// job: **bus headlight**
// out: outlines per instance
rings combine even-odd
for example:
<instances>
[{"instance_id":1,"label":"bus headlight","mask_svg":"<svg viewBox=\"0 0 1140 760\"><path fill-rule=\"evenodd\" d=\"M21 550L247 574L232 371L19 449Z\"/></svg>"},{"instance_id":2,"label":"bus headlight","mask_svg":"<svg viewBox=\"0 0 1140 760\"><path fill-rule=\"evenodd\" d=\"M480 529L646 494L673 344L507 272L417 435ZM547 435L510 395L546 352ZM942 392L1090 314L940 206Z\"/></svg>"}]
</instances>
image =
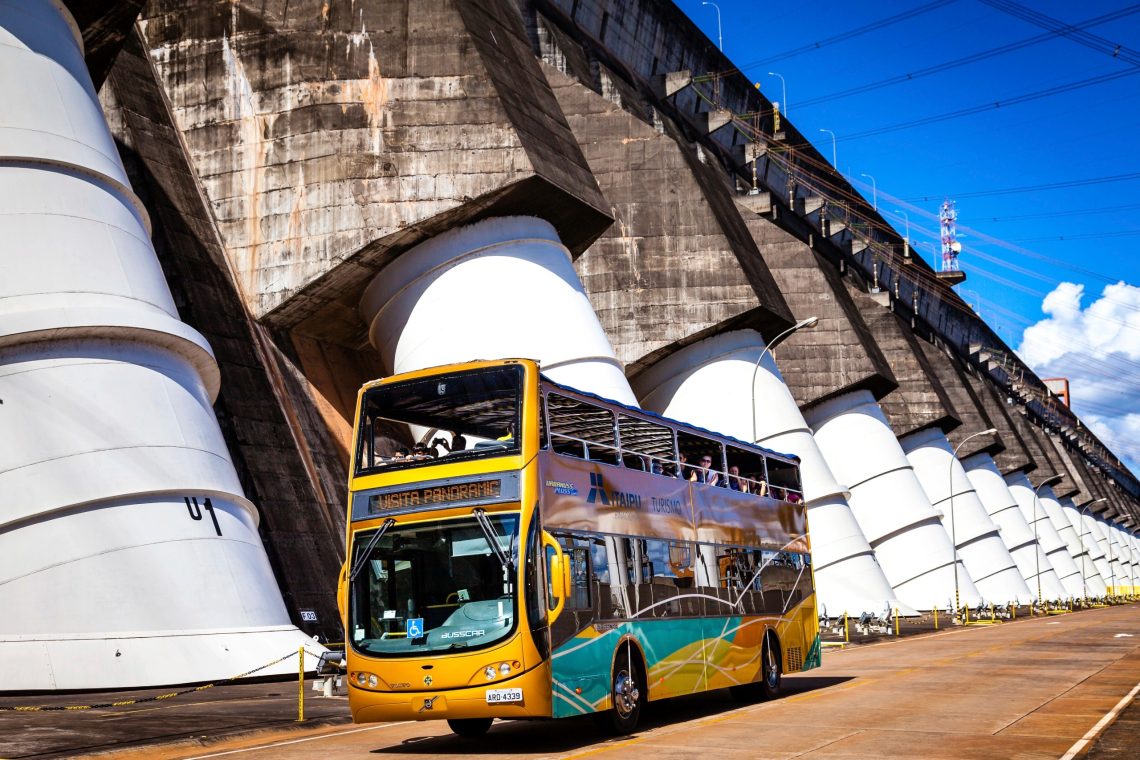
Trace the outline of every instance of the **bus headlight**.
<instances>
[{"instance_id":1,"label":"bus headlight","mask_svg":"<svg viewBox=\"0 0 1140 760\"><path fill-rule=\"evenodd\" d=\"M489 665L485 667L484 672L485 676L488 681L495 679L497 675L497 671L494 665Z\"/></svg>"},{"instance_id":2,"label":"bus headlight","mask_svg":"<svg viewBox=\"0 0 1140 760\"><path fill-rule=\"evenodd\" d=\"M505 676L510 673L511 667L509 663L504 662L499 665L499 671L501 675Z\"/></svg>"},{"instance_id":3,"label":"bus headlight","mask_svg":"<svg viewBox=\"0 0 1140 760\"><path fill-rule=\"evenodd\" d=\"M378 677L374 674L363 672L357 672L350 675L350 680L354 681L358 686L363 687L376 688L379 683Z\"/></svg>"}]
</instances>

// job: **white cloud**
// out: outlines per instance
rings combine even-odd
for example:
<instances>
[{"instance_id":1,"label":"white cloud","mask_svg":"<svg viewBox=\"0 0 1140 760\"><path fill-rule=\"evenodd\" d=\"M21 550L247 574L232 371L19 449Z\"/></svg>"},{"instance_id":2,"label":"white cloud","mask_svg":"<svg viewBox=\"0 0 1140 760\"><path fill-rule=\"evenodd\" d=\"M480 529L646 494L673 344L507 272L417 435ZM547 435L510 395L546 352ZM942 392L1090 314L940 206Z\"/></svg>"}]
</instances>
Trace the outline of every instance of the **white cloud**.
<instances>
[{"instance_id":1,"label":"white cloud","mask_svg":"<svg viewBox=\"0 0 1140 760\"><path fill-rule=\"evenodd\" d=\"M1047 316L1024 331L1017 353L1041 377L1064 377L1069 379L1073 408L1084 423L1136 473L1140 455L1140 288L1121 282L1109 286L1086 308L1082 308L1084 285L1062 282L1043 300L1042 309Z\"/></svg>"}]
</instances>

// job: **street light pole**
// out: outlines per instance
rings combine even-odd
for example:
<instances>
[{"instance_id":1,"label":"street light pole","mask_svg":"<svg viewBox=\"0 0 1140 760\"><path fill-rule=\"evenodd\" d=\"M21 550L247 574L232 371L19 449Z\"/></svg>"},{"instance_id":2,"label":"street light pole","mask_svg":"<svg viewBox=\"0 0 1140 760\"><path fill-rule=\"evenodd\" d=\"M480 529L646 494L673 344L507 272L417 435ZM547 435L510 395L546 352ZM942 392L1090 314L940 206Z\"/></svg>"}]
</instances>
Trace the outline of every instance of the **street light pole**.
<instances>
[{"instance_id":1,"label":"street light pole","mask_svg":"<svg viewBox=\"0 0 1140 760\"><path fill-rule=\"evenodd\" d=\"M869 178L872 184L873 198L873 207L877 212L877 186L876 181L874 176L862 172L860 176Z\"/></svg>"},{"instance_id":2,"label":"street light pole","mask_svg":"<svg viewBox=\"0 0 1140 760\"><path fill-rule=\"evenodd\" d=\"M1034 517L1034 537L1037 544L1035 557L1036 561L1036 569L1037 599L1039 608L1042 604L1042 597L1040 571L1040 558L1042 549L1039 543L1038 532L1038 515L1039 493L1041 488L1059 483L1063 478L1061 474L1056 474L1044 480L1038 485L1034 491L1033 513Z\"/></svg>"},{"instance_id":3,"label":"street light pole","mask_svg":"<svg viewBox=\"0 0 1140 760\"><path fill-rule=\"evenodd\" d=\"M1086 572L1086 559L1089 553L1087 544L1084 539L1087 532L1082 519L1081 527L1083 532L1080 535L1083 550L1082 557L1082 582L1084 594L1084 606L1088 607L1088 602ZM1080 508L1080 514L1083 516L1088 509L1093 505L1097 503L1107 501L1107 498L1102 497L1089 502Z\"/></svg>"},{"instance_id":4,"label":"street light pole","mask_svg":"<svg viewBox=\"0 0 1140 760\"><path fill-rule=\"evenodd\" d=\"M721 20L721 13L718 5L713 2L706 1L702 1L702 6L711 6L716 10L718 27L718 47L723 53L723 44Z\"/></svg>"},{"instance_id":5,"label":"street light pole","mask_svg":"<svg viewBox=\"0 0 1140 760\"><path fill-rule=\"evenodd\" d=\"M756 417L756 381L760 365L765 355L787 336L803 328L812 328L820 321L815 315L802 320L780 333L764 347L755 364L752 379L752 410L753 442L757 442L758 436Z\"/></svg>"},{"instance_id":6,"label":"street light pole","mask_svg":"<svg viewBox=\"0 0 1140 760\"><path fill-rule=\"evenodd\" d=\"M957 453L964 444L973 438L984 435L992 435L998 433L994 427L969 435L956 446L949 464L949 505L951 524L953 551L955 606L954 613L956 617L960 609L959 574L958 567L959 563L958 550L956 538L956 527L954 506L953 464L957 459Z\"/></svg>"},{"instance_id":7,"label":"street light pole","mask_svg":"<svg viewBox=\"0 0 1140 760\"><path fill-rule=\"evenodd\" d=\"M833 165L838 172L837 158L836 143L836 135L832 130L821 128L818 130L822 132L828 133L831 137L833 152Z\"/></svg>"},{"instance_id":8,"label":"street light pole","mask_svg":"<svg viewBox=\"0 0 1140 760\"><path fill-rule=\"evenodd\" d=\"M781 74L774 72L768 72L768 75L777 77L780 79L782 87L782 108L784 116L788 117L788 106L786 94L786 83L785 79Z\"/></svg>"},{"instance_id":9,"label":"street light pole","mask_svg":"<svg viewBox=\"0 0 1140 760\"><path fill-rule=\"evenodd\" d=\"M902 210L895 209L895 213L903 216L905 223L905 244L909 249L909 218L908 213Z\"/></svg>"}]
</instances>

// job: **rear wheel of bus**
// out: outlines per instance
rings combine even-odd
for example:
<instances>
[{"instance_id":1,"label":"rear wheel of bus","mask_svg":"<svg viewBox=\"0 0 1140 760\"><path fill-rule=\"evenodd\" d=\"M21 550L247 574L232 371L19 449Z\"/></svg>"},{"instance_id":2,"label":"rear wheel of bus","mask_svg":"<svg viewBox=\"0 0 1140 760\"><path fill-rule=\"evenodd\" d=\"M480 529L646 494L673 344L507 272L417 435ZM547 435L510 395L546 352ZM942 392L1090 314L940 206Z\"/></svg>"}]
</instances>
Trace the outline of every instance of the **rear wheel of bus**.
<instances>
[{"instance_id":1,"label":"rear wheel of bus","mask_svg":"<svg viewBox=\"0 0 1140 760\"><path fill-rule=\"evenodd\" d=\"M448 719L448 724L452 731L460 737L469 738L478 738L483 736L487 732L493 721L493 718L474 718L472 719Z\"/></svg>"},{"instance_id":2,"label":"rear wheel of bus","mask_svg":"<svg viewBox=\"0 0 1140 760\"><path fill-rule=\"evenodd\" d=\"M634 731L639 721L643 704L647 697L647 690L645 686L644 670L640 657L628 646L624 646L617 654L613 668L611 680L611 696L614 706L609 710L595 715L600 728L608 733L623 735Z\"/></svg>"}]
</instances>

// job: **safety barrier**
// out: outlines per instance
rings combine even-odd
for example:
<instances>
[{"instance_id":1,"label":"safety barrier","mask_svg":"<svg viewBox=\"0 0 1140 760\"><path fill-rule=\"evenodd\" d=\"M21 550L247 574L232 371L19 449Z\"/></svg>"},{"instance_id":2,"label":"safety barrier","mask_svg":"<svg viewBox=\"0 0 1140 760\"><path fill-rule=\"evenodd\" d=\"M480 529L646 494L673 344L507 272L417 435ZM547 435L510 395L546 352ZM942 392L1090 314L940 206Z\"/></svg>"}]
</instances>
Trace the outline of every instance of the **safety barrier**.
<instances>
[{"instance_id":1,"label":"safety barrier","mask_svg":"<svg viewBox=\"0 0 1140 760\"><path fill-rule=\"evenodd\" d=\"M298 721L304 721L304 695L305 655L316 658L319 662L323 661L322 655L302 648L257 667L226 679L159 695L109 702L78 705L0 705L0 712L48 712L81 711L124 707L173 699L185 695L204 691L215 687L227 685L241 679L246 678L294 657L299 657L299 676Z\"/></svg>"}]
</instances>

